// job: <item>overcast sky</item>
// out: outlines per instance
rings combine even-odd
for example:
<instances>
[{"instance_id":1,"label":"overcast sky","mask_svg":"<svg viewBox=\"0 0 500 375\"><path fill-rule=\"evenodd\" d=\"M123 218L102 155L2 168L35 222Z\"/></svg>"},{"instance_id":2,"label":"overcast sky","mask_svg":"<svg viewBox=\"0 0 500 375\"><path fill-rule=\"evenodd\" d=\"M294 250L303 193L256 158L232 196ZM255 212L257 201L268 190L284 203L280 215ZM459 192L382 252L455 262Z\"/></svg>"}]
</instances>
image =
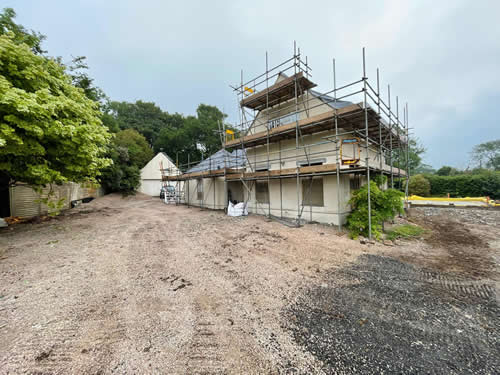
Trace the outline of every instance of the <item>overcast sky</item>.
<instances>
[{"instance_id":1,"label":"overcast sky","mask_svg":"<svg viewBox=\"0 0 500 375\"><path fill-rule=\"evenodd\" d=\"M47 36L44 46L50 55L61 56L68 62L72 56L87 55L91 76L112 100L134 101L139 99L154 102L168 112L194 114L199 103L214 104L229 114L229 122L237 122L237 100L229 85L239 82L241 69L246 79L265 71L265 54L267 50L271 66L293 55L294 39L313 68L313 80L323 92L333 87L331 58L336 58L338 85L360 78L362 74L361 48L366 47L368 78L375 80L375 68L381 68L381 87L391 84L391 94L399 96L401 102L409 101L409 120L414 133L427 149L424 161L435 167L446 165L467 168L471 148L479 143L500 138L500 26L499 21L500 1L340 1L247 1L87 0L83 1L51 0L1 0L2 7L13 7L18 14L18 22Z\"/></svg>"}]
</instances>

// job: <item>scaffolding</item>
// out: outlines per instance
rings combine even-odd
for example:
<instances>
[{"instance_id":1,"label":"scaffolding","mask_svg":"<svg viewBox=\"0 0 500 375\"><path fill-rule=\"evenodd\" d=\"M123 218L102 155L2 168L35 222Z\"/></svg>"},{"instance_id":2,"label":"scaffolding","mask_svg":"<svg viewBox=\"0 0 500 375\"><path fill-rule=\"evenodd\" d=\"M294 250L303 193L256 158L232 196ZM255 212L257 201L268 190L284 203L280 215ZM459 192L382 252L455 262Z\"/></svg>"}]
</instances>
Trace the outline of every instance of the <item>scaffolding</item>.
<instances>
[{"instance_id":1,"label":"scaffolding","mask_svg":"<svg viewBox=\"0 0 500 375\"><path fill-rule=\"evenodd\" d=\"M405 196L407 200L409 172L409 144L408 103L404 104L402 120L399 111L399 98L396 96L396 108L391 107L391 88L387 85L387 100L383 100L380 88L379 70L376 71L376 83L373 87L367 76L365 49L362 50L362 77L337 88L336 60L332 59L333 90L321 93L312 89L317 85L311 81L312 71L307 58L303 59L300 51L294 42L293 56L276 66L269 67L267 51L265 72L244 82L242 70L239 84L232 87L238 99L239 122L236 126L240 137L228 139L225 125L221 124L219 129L223 150L242 150L234 157L238 160L224 160L223 166L198 172L189 172L189 161L186 168L178 168L188 172L165 178L170 181L188 181L192 179L213 179L214 195L216 178L222 177L224 182L224 201L226 206L228 199L228 182L239 181L247 192L246 204L256 187L258 181L267 181L269 203L260 208L269 217L283 221L283 180L295 180L296 190L296 210L295 225L300 226L303 221L304 207L309 206L310 217L308 221L313 221L312 185L314 177L335 175L337 186L337 211L325 213L336 215L340 230L345 213L342 208L340 188L342 175L365 176L368 187L368 216L371 221L370 192L370 181L374 173L388 176L388 183L393 189L397 178L399 183L405 182ZM279 180L280 198L279 214L271 210L270 181ZM300 196L300 181L309 182L303 190L303 200ZM259 202L254 199L255 211L259 211ZM291 162L295 163L293 167L282 168ZM346 101L355 98L361 99L357 102ZM369 222L369 237L371 237L371 222ZM264 146L265 152L256 152Z\"/></svg>"}]
</instances>

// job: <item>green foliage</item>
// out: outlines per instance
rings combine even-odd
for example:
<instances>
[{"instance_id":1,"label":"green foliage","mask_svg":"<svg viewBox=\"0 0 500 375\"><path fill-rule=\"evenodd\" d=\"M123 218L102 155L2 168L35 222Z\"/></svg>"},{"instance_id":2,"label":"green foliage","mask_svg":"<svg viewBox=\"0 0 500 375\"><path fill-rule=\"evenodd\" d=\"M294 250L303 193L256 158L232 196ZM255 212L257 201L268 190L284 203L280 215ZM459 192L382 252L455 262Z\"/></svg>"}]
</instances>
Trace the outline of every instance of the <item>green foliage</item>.
<instances>
[{"instance_id":1,"label":"green foliage","mask_svg":"<svg viewBox=\"0 0 500 375\"><path fill-rule=\"evenodd\" d=\"M134 129L140 133L145 137L149 144L153 145L161 129L168 126L167 115L157 106L153 103L149 102L144 102L139 100L135 103L121 102L112 101L109 105L109 111L108 113L114 117L119 129L123 130L128 129Z\"/></svg>"},{"instance_id":2,"label":"green foliage","mask_svg":"<svg viewBox=\"0 0 500 375\"><path fill-rule=\"evenodd\" d=\"M429 165L424 163L420 163L414 170L413 173L416 174L432 174L436 173L436 170Z\"/></svg>"},{"instance_id":3,"label":"green foliage","mask_svg":"<svg viewBox=\"0 0 500 375\"><path fill-rule=\"evenodd\" d=\"M22 44L10 33L0 37L0 169L6 172L13 180L21 181L34 185L41 185L71 181L77 182L95 179L111 161L104 156L111 136L101 122L99 107L97 103L87 98L82 90L73 86L63 67L55 60L34 54L27 44Z\"/></svg>"},{"instance_id":4,"label":"green foliage","mask_svg":"<svg viewBox=\"0 0 500 375\"><path fill-rule=\"evenodd\" d=\"M488 168L496 171L500 171L500 139L492 141L486 142L475 146L472 151L472 159L477 162L480 168L484 166Z\"/></svg>"},{"instance_id":5,"label":"green foliage","mask_svg":"<svg viewBox=\"0 0 500 375\"><path fill-rule=\"evenodd\" d=\"M104 170L101 180L102 185L107 192L119 192L125 195L134 194L140 185L140 170L153 156L153 152L144 137L136 131L132 129L126 129L117 133L113 141L109 156L113 161L113 165Z\"/></svg>"},{"instance_id":6,"label":"green foliage","mask_svg":"<svg viewBox=\"0 0 500 375\"><path fill-rule=\"evenodd\" d=\"M82 89L86 97L94 101L100 103L103 107L108 101L108 99L104 93L99 87L95 86L94 81L87 73L88 67L85 56L78 56L73 59L71 65L69 65L68 70L69 70L73 85Z\"/></svg>"},{"instance_id":7,"label":"green foliage","mask_svg":"<svg viewBox=\"0 0 500 375\"><path fill-rule=\"evenodd\" d=\"M500 171L493 171L483 170L478 173L465 173L453 176L426 175L426 177L430 183L432 196L445 196L449 193L451 197L473 197L488 196L494 199L500 199Z\"/></svg>"},{"instance_id":8,"label":"green foliage","mask_svg":"<svg viewBox=\"0 0 500 375\"><path fill-rule=\"evenodd\" d=\"M21 25L15 23L14 19L16 15L15 11L11 8L5 8L0 14L0 36L10 34L12 41L16 44L25 44L36 54L41 54L45 52L40 45L45 38L45 36L32 30L30 32Z\"/></svg>"},{"instance_id":9,"label":"green foliage","mask_svg":"<svg viewBox=\"0 0 500 375\"><path fill-rule=\"evenodd\" d=\"M413 238L418 237L425 233L425 229L415 225L408 224L404 224L393 228L387 234L387 238L390 240L394 240L400 238Z\"/></svg>"},{"instance_id":10,"label":"green foliage","mask_svg":"<svg viewBox=\"0 0 500 375\"><path fill-rule=\"evenodd\" d=\"M377 185L379 188L383 188L385 184L386 184L388 179L387 176L383 175L384 174L379 174L374 177L374 180Z\"/></svg>"},{"instance_id":11,"label":"green foliage","mask_svg":"<svg viewBox=\"0 0 500 375\"><path fill-rule=\"evenodd\" d=\"M442 167L436 171L436 174L440 176L445 176L456 175L460 173L458 170L452 167L448 166L444 166Z\"/></svg>"},{"instance_id":12,"label":"green foliage","mask_svg":"<svg viewBox=\"0 0 500 375\"><path fill-rule=\"evenodd\" d=\"M420 174L419 175L411 176L410 177L408 188L408 193L411 195L416 195L424 197L430 196L431 192L431 186L429 181L424 175Z\"/></svg>"},{"instance_id":13,"label":"green foliage","mask_svg":"<svg viewBox=\"0 0 500 375\"><path fill-rule=\"evenodd\" d=\"M132 129L127 129L121 131L117 133L113 141L113 143L117 146L125 148L128 150L129 163L136 166L140 169L144 167L152 158L154 155L152 150L149 146L145 138L140 134L136 131Z\"/></svg>"},{"instance_id":14,"label":"green foliage","mask_svg":"<svg viewBox=\"0 0 500 375\"><path fill-rule=\"evenodd\" d=\"M403 193L394 189L381 190L374 181L370 181L370 187L371 218L372 230L372 235L379 239L381 236L383 222L394 218L396 214L404 212L402 199ZM349 229L351 237L355 238L361 235L368 237L368 185L366 184L354 192L349 202L353 210L347 219L347 228Z\"/></svg>"},{"instance_id":15,"label":"green foliage","mask_svg":"<svg viewBox=\"0 0 500 375\"><path fill-rule=\"evenodd\" d=\"M422 155L427 151L421 144L419 140L412 137L409 142L408 159L408 167L410 171L410 176L416 174L418 169L422 168L426 164L422 164ZM394 150L393 159L393 166L396 168L406 169L406 157L403 150L401 152L401 158L399 164L397 160L399 155L399 150ZM389 163L389 161L386 162Z\"/></svg>"}]
</instances>

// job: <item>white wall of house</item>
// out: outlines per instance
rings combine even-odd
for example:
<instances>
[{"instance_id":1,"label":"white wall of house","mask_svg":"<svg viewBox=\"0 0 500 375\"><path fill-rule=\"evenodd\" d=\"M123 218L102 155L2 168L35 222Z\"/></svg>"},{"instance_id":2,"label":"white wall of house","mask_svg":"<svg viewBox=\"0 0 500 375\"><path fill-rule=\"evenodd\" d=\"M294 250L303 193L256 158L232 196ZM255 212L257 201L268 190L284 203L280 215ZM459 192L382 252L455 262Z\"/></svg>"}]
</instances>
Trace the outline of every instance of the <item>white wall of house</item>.
<instances>
[{"instance_id":1,"label":"white wall of house","mask_svg":"<svg viewBox=\"0 0 500 375\"><path fill-rule=\"evenodd\" d=\"M164 170L166 175L176 175L179 173L177 168L170 158L164 152L160 152L152 158L141 170L141 184L139 188L139 192L152 196L159 196L162 185L162 174L160 168L161 165Z\"/></svg>"}]
</instances>

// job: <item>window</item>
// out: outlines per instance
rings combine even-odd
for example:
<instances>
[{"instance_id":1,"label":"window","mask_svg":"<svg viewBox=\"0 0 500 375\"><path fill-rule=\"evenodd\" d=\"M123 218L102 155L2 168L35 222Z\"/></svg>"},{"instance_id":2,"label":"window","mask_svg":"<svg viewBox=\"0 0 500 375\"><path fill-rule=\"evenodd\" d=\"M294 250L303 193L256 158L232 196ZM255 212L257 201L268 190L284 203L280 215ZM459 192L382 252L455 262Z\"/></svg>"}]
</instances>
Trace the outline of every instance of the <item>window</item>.
<instances>
[{"instance_id":1,"label":"window","mask_svg":"<svg viewBox=\"0 0 500 375\"><path fill-rule=\"evenodd\" d=\"M197 179L197 199L199 200L203 200L203 180L201 179Z\"/></svg>"},{"instance_id":2,"label":"window","mask_svg":"<svg viewBox=\"0 0 500 375\"><path fill-rule=\"evenodd\" d=\"M357 190L360 188L361 184L360 176L358 175L352 175L350 179L350 190L352 191Z\"/></svg>"},{"instance_id":3,"label":"window","mask_svg":"<svg viewBox=\"0 0 500 375\"><path fill-rule=\"evenodd\" d=\"M324 207L323 182L323 178L315 178L311 179L306 179L302 180L302 196L303 204L306 206L312 205L313 206L320 207Z\"/></svg>"},{"instance_id":4,"label":"window","mask_svg":"<svg viewBox=\"0 0 500 375\"><path fill-rule=\"evenodd\" d=\"M256 182L256 199L258 203L269 203L269 191L268 182Z\"/></svg>"}]
</instances>

